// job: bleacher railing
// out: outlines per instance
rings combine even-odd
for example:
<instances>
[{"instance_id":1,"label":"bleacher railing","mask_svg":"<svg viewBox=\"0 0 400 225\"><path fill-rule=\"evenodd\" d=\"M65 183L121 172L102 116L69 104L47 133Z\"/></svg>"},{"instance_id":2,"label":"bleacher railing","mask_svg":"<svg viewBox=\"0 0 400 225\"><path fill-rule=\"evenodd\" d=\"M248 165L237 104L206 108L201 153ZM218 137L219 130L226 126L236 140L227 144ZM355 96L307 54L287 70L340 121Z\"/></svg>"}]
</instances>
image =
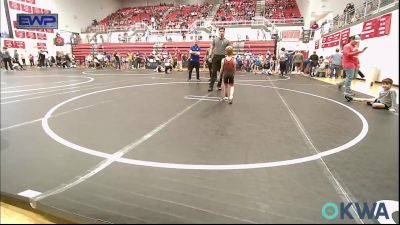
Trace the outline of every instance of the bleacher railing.
<instances>
[{"instance_id":1,"label":"bleacher railing","mask_svg":"<svg viewBox=\"0 0 400 225\"><path fill-rule=\"evenodd\" d=\"M395 6L399 4L399 0L367 0L362 4L355 6L354 9L349 10L345 13L335 16L332 20L328 21L326 25L322 25L319 29L322 35L326 34L330 32L334 32L344 27L357 22L357 21L364 20L365 18L377 13Z\"/></svg>"}]
</instances>

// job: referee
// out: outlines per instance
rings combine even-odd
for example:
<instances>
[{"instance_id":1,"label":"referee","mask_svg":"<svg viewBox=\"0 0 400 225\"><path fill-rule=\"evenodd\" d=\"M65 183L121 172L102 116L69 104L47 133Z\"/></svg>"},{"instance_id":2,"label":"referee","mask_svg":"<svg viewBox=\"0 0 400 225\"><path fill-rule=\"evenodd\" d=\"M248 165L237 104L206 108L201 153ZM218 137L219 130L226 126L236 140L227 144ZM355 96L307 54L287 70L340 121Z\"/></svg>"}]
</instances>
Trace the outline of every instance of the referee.
<instances>
[{"instance_id":1,"label":"referee","mask_svg":"<svg viewBox=\"0 0 400 225\"><path fill-rule=\"evenodd\" d=\"M211 47L212 57L212 74L210 82L208 91L212 91L213 90L214 84L217 78L217 72L220 71L221 67L221 60L226 57L225 56L225 50L228 45L229 45L229 41L225 38L224 33L225 35L225 28L220 26L219 31L219 36L214 39L213 39ZM222 77L220 77L220 78L217 85L219 91L220 89L221 91L222 81Z\"/></svg>"}]
</instances>

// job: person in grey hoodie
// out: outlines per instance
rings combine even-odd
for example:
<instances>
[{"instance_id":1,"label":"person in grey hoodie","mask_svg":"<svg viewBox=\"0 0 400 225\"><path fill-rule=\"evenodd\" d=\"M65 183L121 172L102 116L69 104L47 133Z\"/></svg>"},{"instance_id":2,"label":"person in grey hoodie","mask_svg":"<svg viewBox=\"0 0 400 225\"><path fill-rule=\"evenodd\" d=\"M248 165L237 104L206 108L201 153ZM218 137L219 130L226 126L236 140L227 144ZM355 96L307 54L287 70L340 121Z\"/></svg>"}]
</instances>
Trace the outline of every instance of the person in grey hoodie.
<instances>
[{"instance_id":1,"label":"person in grey hoodie","mask_svg":"<svg viewBox=\"0 0 400 225\"><path fill-rule=\"evenodd\" d=\"M13 70L13 66L11 60L11 56L7 48L5 46L3 49L3 61L5 65L6 70L8 71L8 65L9 65L11 70Z\"/></svg>"}]
</instances>

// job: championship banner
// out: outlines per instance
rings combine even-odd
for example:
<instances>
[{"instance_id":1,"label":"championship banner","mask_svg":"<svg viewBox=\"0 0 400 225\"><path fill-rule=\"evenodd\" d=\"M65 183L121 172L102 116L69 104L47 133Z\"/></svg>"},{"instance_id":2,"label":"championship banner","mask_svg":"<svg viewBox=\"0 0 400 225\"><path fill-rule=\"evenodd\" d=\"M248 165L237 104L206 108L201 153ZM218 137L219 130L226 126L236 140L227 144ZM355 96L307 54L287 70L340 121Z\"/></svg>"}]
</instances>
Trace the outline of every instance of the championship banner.
<instances>
[{"instance_id":1,"label":"championship banner","mask_svg":"<svg viewBox=\"0 0 400 225\"><path fill-rule=\"evenodd\" d=\"M287 31L282 31L281 33L281 37L282 41L299 41L301 34L302 33L298 30L285 30Z\"/></svg>"},{"instance_id":2,"label":"championship banner","mask_svg":"<svg viewBox=\"0 0 400 225\"><path fill-rule=\"evenodd\" d=\"M335 33L325 37L323 37L322 42L322 48L327 48L331 47L338 46L340 42L341 33L340 32L336 32L338 33Z\"/></svg>"},{"instance_id":3,"label":"championship banner","mask_svg":"<svg viewBox=\"0 0 400 225\"><path fill-rule=\"evenodd\" d=\"M33 14L42 14L42 9L36 7L32 7Z\"/></svg>"},{"instance_id":4,"label":"championship banner","mask_svg":"<svg viewBox=\"0 0 400 225\"><path fill-rule=\"evenodd\" d=\"M43 9L42 8L42 13L45 14L51 14L51 10Z\"/></svg>"},{"instance_id":5,"label":"championship banner","mask_svg":"<svg viewBox=\"0 0 400 225\"><path fill-rule=\"evenodd\" d=\"M10 48L14 48L14 41L8 40L4 40L4 47Z\"/></svg>"},{"instance_id":6,"label":"championship banner","mask_svg":"<svg viewBox=\"0 0 400 225\"><path fill-rule=\"evenodd\" d=\"M20 3L12 2L14 1L9 1L9 8L12 9L16 10L20 10Z\"/></svg>"},{"instance_id":7,"label":"championship banner","mask_svg":"<svg viewBox=\"0 0 400 225\"><path fill-rule=\"evenodd\" d=\"M23 31L15 30L15 37L18 38L25 38L25 32Z\"/></svg>"},{"instance_id":8,"label":"championship banner","mask_svg":"<svg viewBox=\"0 0 400 225\"><path fill-rule=\"evenodd\" d=\"M349 44L350 28L348 28L342 31L341 32L340 44L343 45L347 44L348 42Z\"/></svg>"},{"instance_id":9,"label":"championship banner","mask_svg":"<svg viewBox=\"0 0 400 225\"><path fill-rule=\"evenodd\" d=\"M54 30L52 29L45 29L45 32L50 33L54 33Z\"/></svg>"},{"instance_id":10,"label":"championship banner","mask_svg":"<svg viewBox=\"0 0 400 225\"><path fill-rule=\"evenodd\" d=\"M37 33L37 39L40 40L47 40L47 38L46 33Z\"/></svg>"},{"instance_id":11,"label":"championship banner","mask_svg":"<svg viewBox=\"0 0 400 225\"><path fill-rule=\"evenodd\" d=\"M392 16L391 14L386 14L377 19L377 28L375 36L378 37L386 35L389 35L390 33L391 20Z\"/></svg>"},{"instance_id":12,"label":"championship banner","mask_svg":"<svg viewBox=\"0 0 400 225\"><path fill-rule=\"evenodd\" d=\"M46 50L47 48L46 43L39 43L38 41L37 46L37 48L40 50Z\"/></svg>"},{"instance_id":13,"label":"championship banner","mask_svg":"<svg viewBox=\"0 0 400 225\"><path fill-rule=\"evenodd\" d=\"M27 5L21 4L21 10L28 13L32 13L32 7Z\"/></svg>"},{"instance_id":14,"label":"championship banner","mask_svg":"<svg viewBox=\"0 0 400 225\"><path fill-rule=\"evenodd\" d=\"M362 32L360 36L361 38L361 40L372 38L376 37L375 36L377 25L378 20L376 19L373 19L366 21L363 23L363 27Z\"/></svg>"},{"instance_id":15,"label":"championship banner","mask_svg":"<svg viewBox=\"0 0 400 225\"><path fill-rule=\"evenodd\" d=\"M31 4L35 4L35 0L26 0L26 2Z\"/></svg>"},{"instance_id":16,"label":"championship banner","mask_svg":"<svg viewBox=\"0 0 400 225\"><path fill-rule=\"evenodd\" d=\"M35 39L36 39L36 33L35 32L31 32L27 31L26 34L26 38Z\"/></svg>"},{"instance_id":17,"label":"championship banner","mask_svg":"<svg viewBox=\"0 0 400 225\"><path fill-rule=\"evenodd\" d=\"M20 48L25 49L25 42L23 41L14 41L14 47L16 48Z\"/></svg>"}]
</instances>

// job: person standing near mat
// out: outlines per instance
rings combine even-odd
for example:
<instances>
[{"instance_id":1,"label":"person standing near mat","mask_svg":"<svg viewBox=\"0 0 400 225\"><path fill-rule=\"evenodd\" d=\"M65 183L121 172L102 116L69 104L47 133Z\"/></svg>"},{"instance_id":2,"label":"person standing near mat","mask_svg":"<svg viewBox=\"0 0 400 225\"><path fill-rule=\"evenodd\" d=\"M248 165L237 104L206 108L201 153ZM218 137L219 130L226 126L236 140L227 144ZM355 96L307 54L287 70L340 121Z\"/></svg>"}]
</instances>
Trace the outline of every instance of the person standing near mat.
<instances>
[{"instance_id":1,"label":"person standing near mat","mask_svg":"<svg viewBox=\"0 0 400 225\"><path fill-rule=\"evenodd\" d=\"M228 45L229 47L229 42L225 37L225 28L220 26L219 31L219 37L213 39L212 44L211 53L212 51L212 76L210 82L208 91L212 91L213 89L214 84L217 78L217 74L219 70L220 72L221 66L221 62L224 57L225 59L225 50ZM220 89L221 91L222 81L222 77L221 75L217 85L219 91Z\"/></svg>"},{"instance_id":2,"label":"person standing near mat","mask_svg":"<svg viewBox=\"0 0 400 225\"><path fill-rule=\"evenodd\" d=\"M200 53L201 49L198 45L197 43L197 39L195 39L194 45L190 47L189 53L190 55L188 67L189 74L188 79L189 82L191 79L193 67L194 68L196 69L196 75L197 81L200 81L199 66L200 68Z\"/></svg>"},{"instance_id":3,"label":"person standing near mat","mask_svg":"<svg viewBox=\"0 0 400 225\"><path fill-rule=\"evenodd\" d=\"M209 81L211 81L212 73L212 57L211 59L212 55L212 47L210 44L210 46L207 50L206 52L205 61L209 71Z\"/></svg>"},{"instance_id":4,"label":"person standing near mat","mask_svg":"<svg viewBox=\"0 0 400 225\"><path fill-rule=\"evenodd\" d=\"M341 90L343 84L345 89L344 92L345 95L354 96L354 92L352 92L351 87L351 83L355 75L356 70L359 66L358 59L358 55L364 52L367 48L366 46L362 51L358 51L356 48L357 45L360 41L360 37L357 35L350 38L350 43L344 46L343 51L343 53L342 66L346 74L346 76L345 80L337 84L338 85L338 89Z\"/></svg>"}]
</instances>

